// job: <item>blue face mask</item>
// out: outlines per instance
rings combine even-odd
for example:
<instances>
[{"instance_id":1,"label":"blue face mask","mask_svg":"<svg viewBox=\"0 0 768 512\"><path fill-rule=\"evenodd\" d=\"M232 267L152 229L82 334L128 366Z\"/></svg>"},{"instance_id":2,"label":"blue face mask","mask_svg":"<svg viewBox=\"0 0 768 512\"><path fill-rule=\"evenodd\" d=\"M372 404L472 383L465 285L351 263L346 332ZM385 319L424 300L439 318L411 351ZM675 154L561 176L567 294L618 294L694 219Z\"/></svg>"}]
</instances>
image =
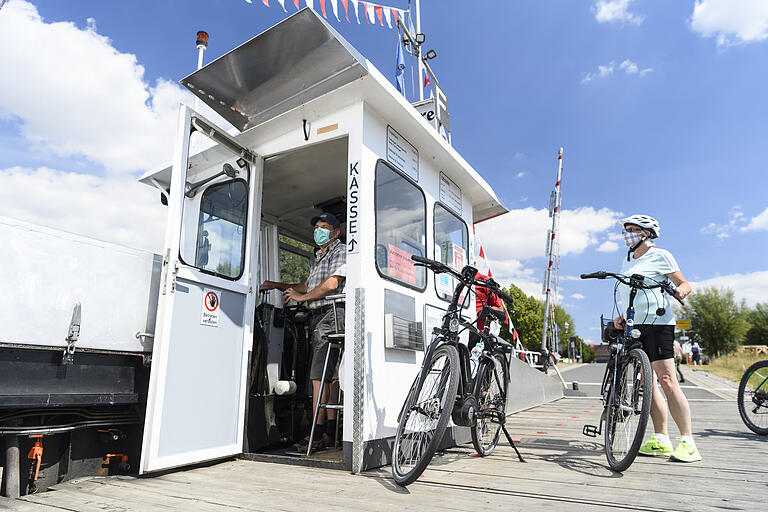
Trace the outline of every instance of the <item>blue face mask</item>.
<instances>
[{"instance_id":1,"label":"blue face mask","mask_svg":"<svg viewBox=\"0 0 768 512\"><path fill-rule=\"evenodd\" d=\"M319 227L314 230L314 240L318 246L322 246L330 241L330 230L323 228Z\"/></svg>"}]
</instances>

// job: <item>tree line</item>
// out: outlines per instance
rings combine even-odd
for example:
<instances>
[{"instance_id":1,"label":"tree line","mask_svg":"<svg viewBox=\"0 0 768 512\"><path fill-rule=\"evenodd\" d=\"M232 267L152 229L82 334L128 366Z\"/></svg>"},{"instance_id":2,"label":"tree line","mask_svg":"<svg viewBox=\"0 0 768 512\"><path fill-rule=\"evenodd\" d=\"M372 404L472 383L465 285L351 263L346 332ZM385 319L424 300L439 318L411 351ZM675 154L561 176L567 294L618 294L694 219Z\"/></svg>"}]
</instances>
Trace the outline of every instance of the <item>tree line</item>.
<instances>
[{"instance_id":1,"label":"tree line","mask_svg":"<svg viewBox=\"0 0 768 512\"><path fill-rule=\"evenodd\" d=\"M705 352L713 356L729 354L742 345L768 345L768 302L758 303L752 308L747 306L744 300L737 301L732 290L712 287L694 291L687 298L684 305L676 308L676 318L690 320L692 328L686 332L691 339L697 341ZM517 286L511 284L503 290L514 299L514 306L510 313L510 317L523 345L529 350L540 351L543 325L544 302L532 296L527 295ZM567 344L573 337L582 347L582 352L585 362L590 362L594 356L594 351L579 337L575 335L575 322L565 309L558 305L555 309L555 321L560 329L561 355L566 355ZM500 336L513 343L513 337L505 324L500 332ZM596 316L596 325L600 322Z\"/></svg>"},{"instance_id":2,"label":"tree line","mask_svg":"<svg viewBox=\"0 0 768 512\"><path fill-rule=\"evenodd\" d=\"M524 347L529 350L540 351L543 328L544 302L532 296L526 295L517 285L511 284L503 290L514 299L513 309L509 311L512 322ZM594 351L583 339L575 334L575 323L572 316L558 304L555 308L555 321L560 331L561 348L560 353L564 357L567 353L567 344L573 339L576 343L576 351L580 347L584 362L590 362L594 357ZM500 336L508 341L513 343L513 337L506 325L501 328Z\"/></svg>"},{"instance_id":3,"label":"tree line","mask_svg":"<svg viewBox=\"0 0 768 512\"><path fill-rule=\"evenodd\" d=\"M754 308L748 307L744 300L736 301L733 290L710 287L692 292L686 299L685 304L677 309L676 314L677 319L690 319L692 328L689 332L691 339L699 342L705 352L713 356L724 355L734 351L741 345L768 345L768 302L756 304Z\"/></svg>"}]
</instances>

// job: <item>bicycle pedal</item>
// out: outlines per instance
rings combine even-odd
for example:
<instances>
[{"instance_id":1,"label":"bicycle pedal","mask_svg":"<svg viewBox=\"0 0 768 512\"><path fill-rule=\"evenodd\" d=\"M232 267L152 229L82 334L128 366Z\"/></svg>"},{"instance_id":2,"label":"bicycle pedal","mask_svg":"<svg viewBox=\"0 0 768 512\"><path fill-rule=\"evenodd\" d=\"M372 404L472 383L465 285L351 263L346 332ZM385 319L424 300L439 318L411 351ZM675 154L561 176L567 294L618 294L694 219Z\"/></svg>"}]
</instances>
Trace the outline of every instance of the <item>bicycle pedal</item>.
<instances>
[{"instance_id":1,"label":"bicycle pedal","mask_svg":"<svg viewBox=\"0 0 768 512\"><path fill-rule=\"evenodd\" d=\"M598 429L596 426L592 425L584 425L583 430L583 435L591 437L597 437L598 435Z\"/></svg>"}]
</instances>

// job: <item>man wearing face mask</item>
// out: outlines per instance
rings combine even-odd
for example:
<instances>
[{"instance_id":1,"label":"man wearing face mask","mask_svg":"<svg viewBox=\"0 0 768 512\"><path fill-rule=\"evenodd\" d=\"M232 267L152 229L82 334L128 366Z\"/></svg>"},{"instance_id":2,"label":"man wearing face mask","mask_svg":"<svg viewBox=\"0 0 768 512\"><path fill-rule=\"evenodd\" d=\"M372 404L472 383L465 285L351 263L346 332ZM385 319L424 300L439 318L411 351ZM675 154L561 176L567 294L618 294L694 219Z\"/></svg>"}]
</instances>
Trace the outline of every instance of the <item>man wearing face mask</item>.
<instances>
[{"instance_id":1,"label":"man wearing face mask","mask_svg":"<svg viewBox=\"0 0 768 512\"><path fill-rule=\"evenodd\" d=\"M285 283L266 281L261 285L260 290L278 289L284 292L284 301L294 300L298 302L307 302L311 313L311 324L313 348L310 376L313 386L313 407L316 407L328 341L323 339L324 335L336 332L333 303L324 297L343 293L346 273L346 248L340 241L340 223L332 213L324 213L313 218L310 223L314 226L314 239L319 248L316 252L316 264L311 268L306 283ZM320 409L315 430L318 434L313 442L313 451L332 445L336 427L336 411L332 409ZM339 355L339 350L331 350L329 362L329 373L326 377L327 381L333 383L324 387L322 403L329 403L329 397L336 398L338 390L336 367ZM337 306L339 329L344 330L344 306ZM308 436L304 441L296 445L297 451L306 452L309 440Z\"/></svg>"},{"instance_id":2,"label":"man wearing face mask","mask_svg":"<svg viewBox=\"0 0 768 512\"><path fill-rule=\"evenodd\" d=\"M651 416L655 432L649 440L640 447L639 454L644 455L669 457L672 461L687 462L700 461L701 457L692 436L690 407L680 387L675 374L674 351L674 341L675 319L672 307L657 288L638 293L634 302L635 315L633 327L641 332L639 339L651 362L655 384L657 377L667 399L669 409L681 435L678 447L674 451L668 433L667 404L659 391L654 390L651 408ZM622 266L621 273L625 275L638 274L644 276L647 283L651 284L669 279L676 285L675 295L682 300L690 293L691 287L684 277L671 253L663 249L656 248L653 240L660 235L659 221L647 215L633 215L619 221L624 229L623 234L628 250L627 257ZM629 304L630 286L620 284L619 288L624 308ZM620 316L614 319L614 327L623 330L624 318Z\"/></svg>"}]
</instances>

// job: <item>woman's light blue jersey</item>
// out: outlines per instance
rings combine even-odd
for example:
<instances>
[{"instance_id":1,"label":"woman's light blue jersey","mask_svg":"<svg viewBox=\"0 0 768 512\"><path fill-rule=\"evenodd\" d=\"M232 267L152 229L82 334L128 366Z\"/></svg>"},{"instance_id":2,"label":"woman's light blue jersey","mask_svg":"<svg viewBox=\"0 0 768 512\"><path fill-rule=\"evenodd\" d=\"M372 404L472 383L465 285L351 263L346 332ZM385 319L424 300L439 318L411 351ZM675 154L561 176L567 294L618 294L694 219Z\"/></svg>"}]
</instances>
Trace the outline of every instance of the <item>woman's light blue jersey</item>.
<instances>
[{"instance_id":1,"label":"woman's light blue jersey","mask_svg":"<svg viewBox=\"0 0 768 512\"><path fill-rule=\"evenodd\" d=\"M628 276L639 274L645 277L645 283L650 285L666 280L668 274L679 271L678 264L669 251L652 247L639 258L630 257L630 261L623 260L621 273ZM663 293L657 288L650 290L638 290L634 302L635 315L634 320L635 324L675 325L675 319L671 302L672 298ZM622 305L621 314L626 317L626 312L629 302L630 287L622 284L618 284ZM657 308L663 308L667 311L661 316L656 315Z\"/></svg>"}]
</instances>

